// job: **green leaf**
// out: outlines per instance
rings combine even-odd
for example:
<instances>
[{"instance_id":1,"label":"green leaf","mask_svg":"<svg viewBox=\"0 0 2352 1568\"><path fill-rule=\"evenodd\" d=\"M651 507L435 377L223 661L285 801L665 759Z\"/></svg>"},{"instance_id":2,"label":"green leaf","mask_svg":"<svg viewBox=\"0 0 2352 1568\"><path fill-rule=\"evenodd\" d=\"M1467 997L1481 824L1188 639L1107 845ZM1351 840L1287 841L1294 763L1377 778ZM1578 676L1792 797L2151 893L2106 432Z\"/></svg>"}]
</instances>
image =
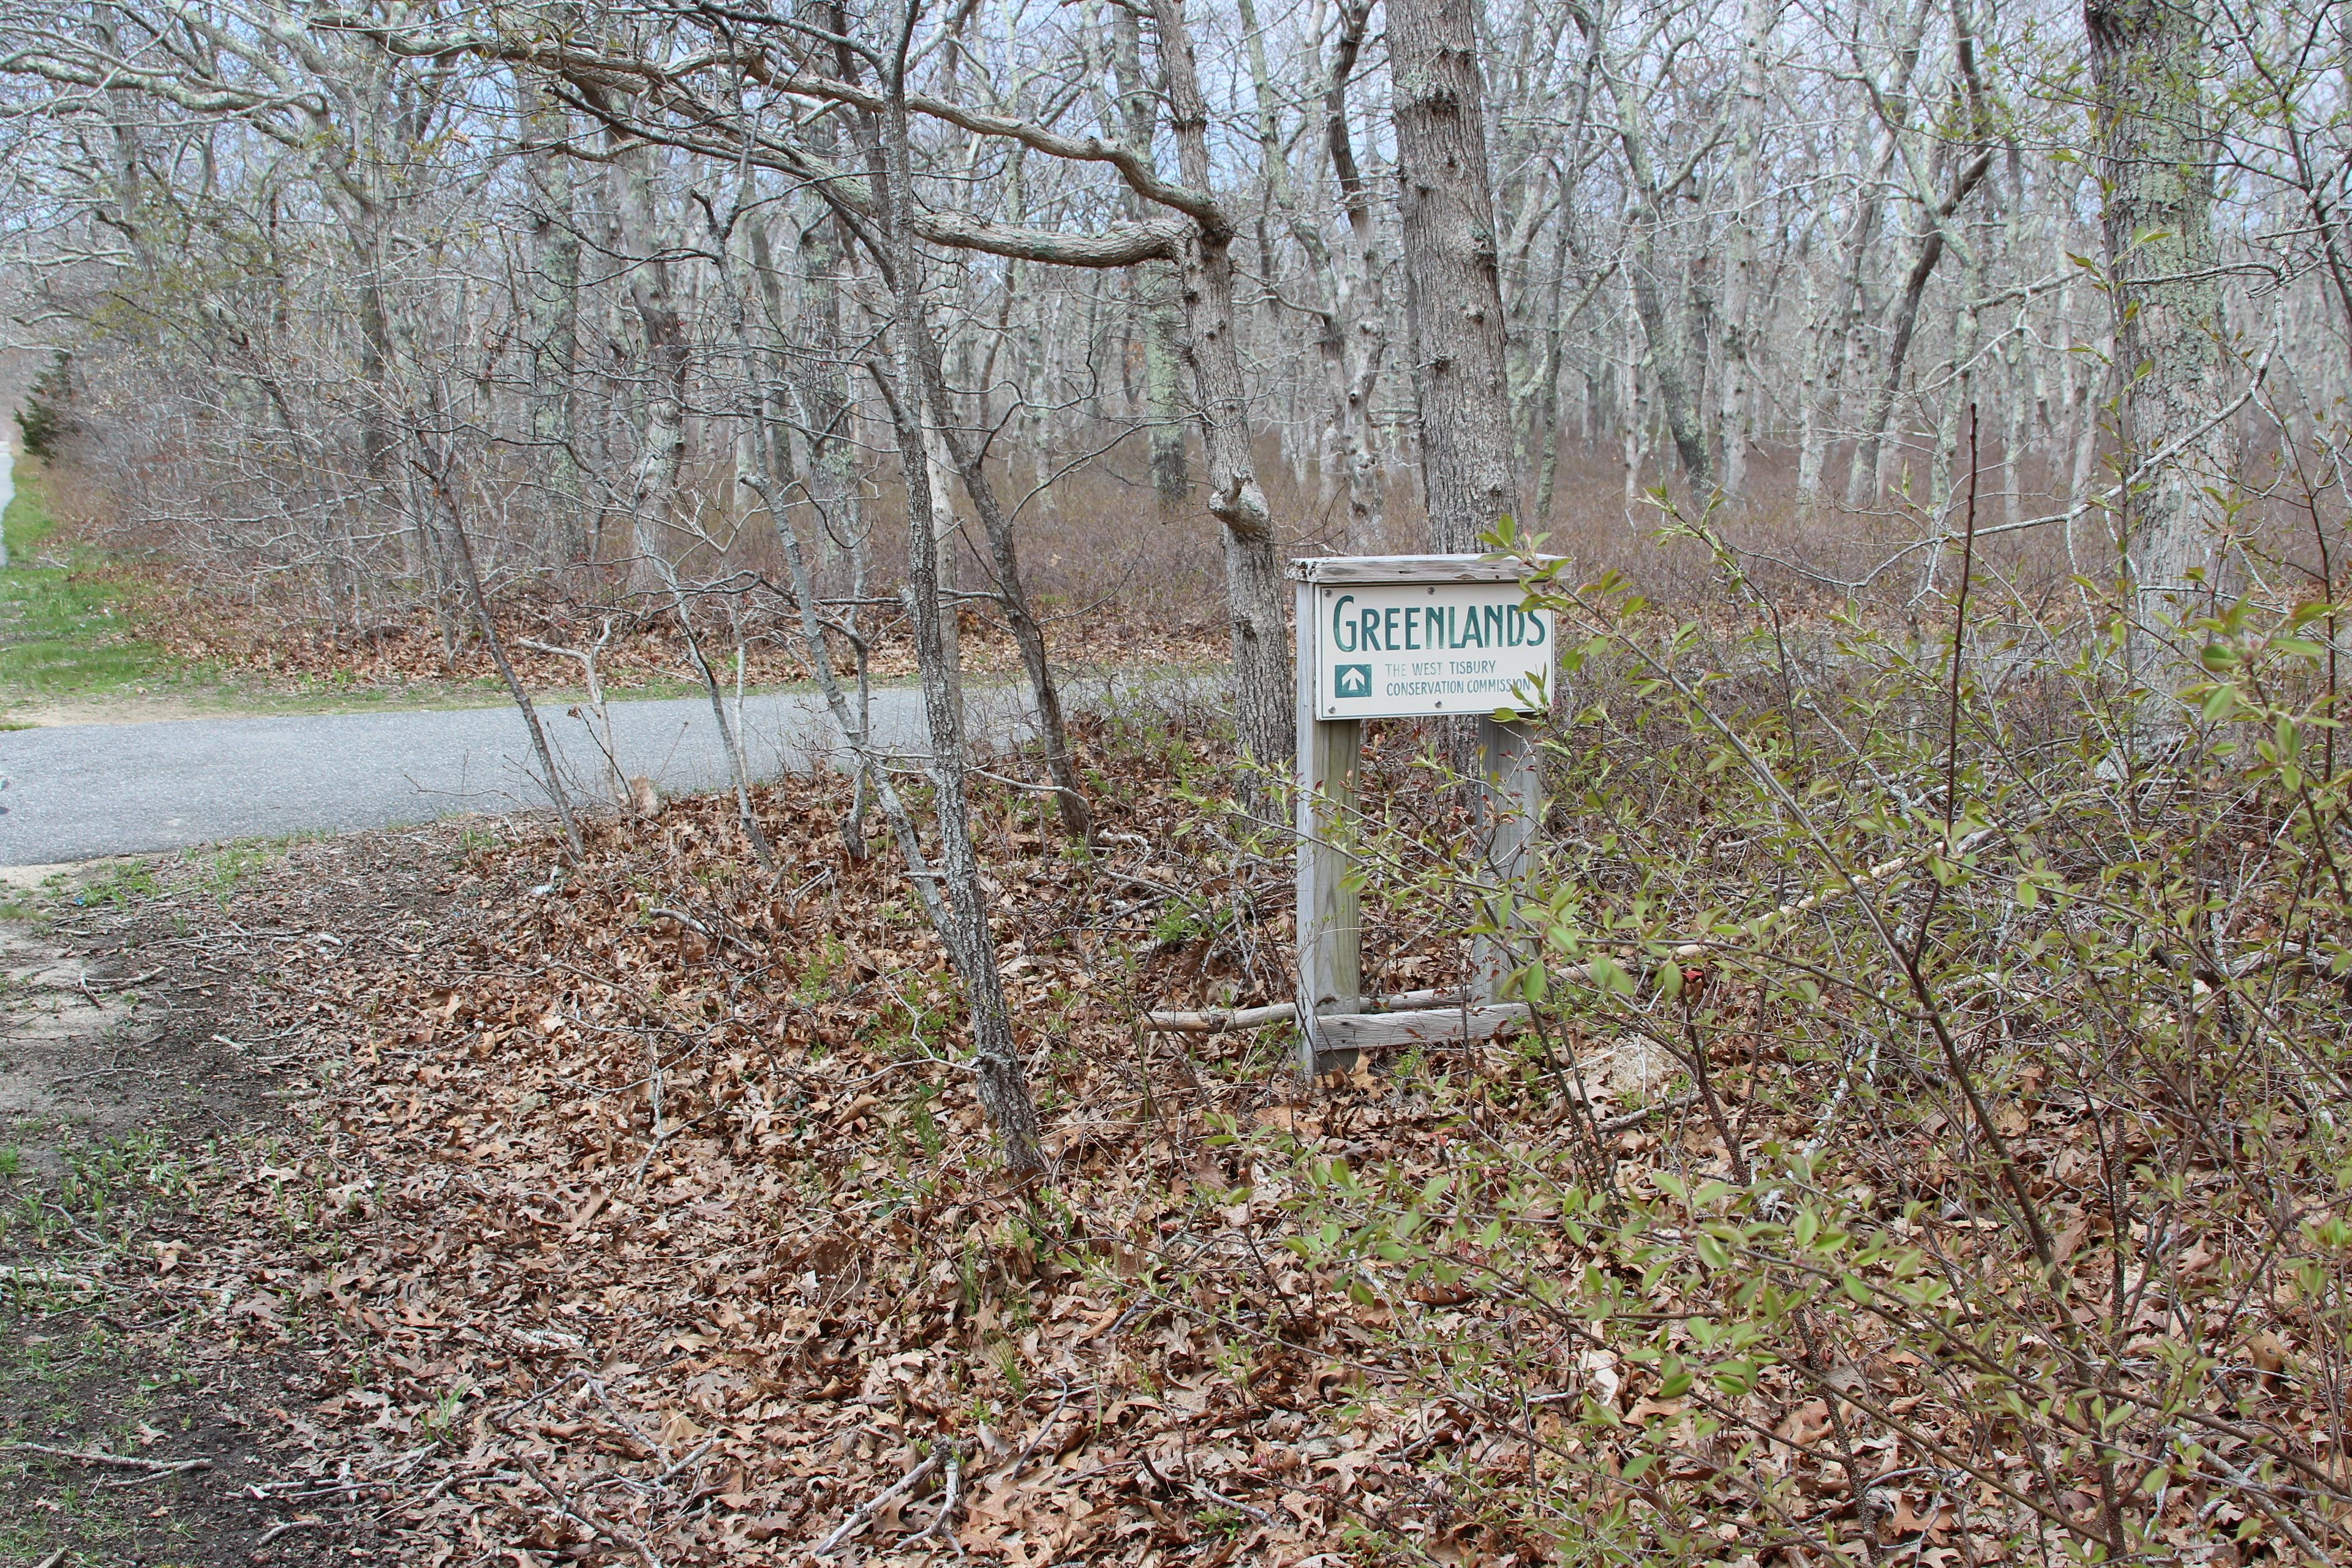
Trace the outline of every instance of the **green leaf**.
<instances>
[{"instance_id":1,"label":"green leaf","mask_svg":"<svg viewBox=\"0 0 2352 1568\"><path fill-rule=\"evenodd\" d=\"M1592 984L1605 994L1617 995L1630 995L1635 987L1632 976L1608 954L1596 952L1589 962L1588 972Z\"/></svg>"},{"instance_id":2,"label":"green leaf","mask_svg":"<svg viewBox=\"0 0 2352 1568\"><path fill-rule=\"evenodd\" d=\"M1754 1386L1757 1368L1746 1362L1732 1361L1720 1365L1712 1375L1712 1380L1721 1394L1735 1397L1743 1395Z\"/></svg>"}]
</instances>

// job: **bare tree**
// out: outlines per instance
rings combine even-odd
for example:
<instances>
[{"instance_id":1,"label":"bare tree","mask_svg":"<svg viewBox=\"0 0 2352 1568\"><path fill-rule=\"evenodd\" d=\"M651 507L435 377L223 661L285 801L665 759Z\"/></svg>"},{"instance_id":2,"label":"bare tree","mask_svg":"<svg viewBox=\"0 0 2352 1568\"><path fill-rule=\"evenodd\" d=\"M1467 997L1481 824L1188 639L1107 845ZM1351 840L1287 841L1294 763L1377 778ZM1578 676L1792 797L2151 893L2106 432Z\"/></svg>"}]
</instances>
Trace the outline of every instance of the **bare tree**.
<instances>
[{"instance_id":1,"label":"bare tree","mask_svg":"<svg viewBox=\"0 0 2352 1568\"><path fill-rule=\"evenodd\" d=\"M2160 682L2178 661L2168 654L2164 627L2224 586L2227 512L2221 500L2234 468L2231 433L2220 416L2229 363L2211 214L2219 150L2206 101L2206 33L2198 8L2169 0L2086 0L2084 14L2095 92L2108 285L2116 313L2116 357L2125 374L2122 412L2124 466L2132 471L2160 452L2167 456L2137 493L2122 498L2126 562L2136 599L2132 656L2136 679Z\"/></svg>"},{"instance_id":2,"label":"bare tree","mask_svg":"<svg viewBox=\"0 0 2352 1568\"><path fill-rule=\"evenodd\" d=\"M1439 552L1465 552L1504 515L1525 515L1515 460L1494 204L1489 189L1484 86L1478 62L1477 8L1470 0L1390 0L1387 6L1398 153L1401 228L1430 545Z\"/></svg>"},{"instance_id":3,"label":"bare tree","mask_svg":"<svg viewBox=\"0 0 2352 1568\"><path fill-rule=\"evenodd\" d=\"M1747 0L1644 8L1622 0L1417 0L1276 10L1255 0L1055 8L981 0L914 16L903 79L934 384L919 398L942 595L1009 631L1034 685L1060 652L1042 601L1084 556L1092 591L1171 595L1153 613L1190 618L1189 576L1108 564L1157 553L1225 570L1197 612L1230 629L1237 730L1261 760L1289 754L1288 630L1276 578L1285 554L1430 533L1457 542L1527 503L1588 552L1631 560L1657 482L1742 495L1732 539L1832 582L1894 580L1839 561L1882 542L1927 588L1970 402L2016 543L2060 556L2027 531L2103 505L2102 456L2124 459L2132 573L2161 597L2226 555L2211 540L2231 475L2232 331L2274 315L2281 335L2264 374L2313 426L2352 391L2341 7L2094 5L2095 146L2027 135L2074 112L2041 50L2074 35L2042 9L1936 0L1833 0L1804 16ZM94 11L0 0L0 126L27 338L70 347L91 413L78 440L132 521L221 582L244 581L348 638L423 615L454 663L480 642L455 546L403 449L404 363L465 344L483 378L457 437L484 588L596 599L634 560L635 590L679 624L664 560L706 645L771 562L738 461L752 403L720 273L689 205L740 206L740 285L780 414L785 510L846 658L908 632L895 532L903 474L891 416L865 366L896 306L878 269L880 38L909 26L900 8L807 0L774 13L620 0L477 0L424 14L291 6L283 0L114 0ZM1105 529L1130 488L1168 526ZM1916 464L1927 483L1888 504L1888 481ZM1389 374L1389 348L1420 335L1409 374ZM2108 247L2101 278L2068 260Z\"/></svg>"}]
</instances>

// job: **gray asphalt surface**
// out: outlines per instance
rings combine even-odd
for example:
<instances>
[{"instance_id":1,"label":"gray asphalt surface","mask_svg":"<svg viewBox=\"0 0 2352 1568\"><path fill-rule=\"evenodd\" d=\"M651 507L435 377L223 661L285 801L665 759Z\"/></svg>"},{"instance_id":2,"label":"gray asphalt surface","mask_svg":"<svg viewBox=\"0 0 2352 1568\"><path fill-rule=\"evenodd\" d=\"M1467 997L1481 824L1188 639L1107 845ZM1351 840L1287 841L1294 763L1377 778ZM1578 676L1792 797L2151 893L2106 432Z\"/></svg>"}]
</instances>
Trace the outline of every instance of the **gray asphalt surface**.
<instances>
[{"instance_id":1,"label":"gray asphalt surface","mask_svg":"<svg viewBox=\"0 0 2352 1568\"><path fill-rule=\"evenodd\" d=\"M37 865L163 850L239 838L415 824L464 812L501 814L547 805L528 731L519 712L508 707L473 710L215 719L109 726L66 726L0 732L0 866ZM707 699L612 703L615 749L625 773L648 777L667 794L720 788L730 783L723 749ZM747 698L742 727L755 776L812 767L845 751L821 699L812 694ZM559 706L540 710L563 771L583 793L605 797L605 765L586 724ZM918 754L927 747L919 691L892 688L873 694L876 744ZM1010 740L1027 711L1024 690L971 688L967 695L974 734Z\"/></svg>"}]
</instances>

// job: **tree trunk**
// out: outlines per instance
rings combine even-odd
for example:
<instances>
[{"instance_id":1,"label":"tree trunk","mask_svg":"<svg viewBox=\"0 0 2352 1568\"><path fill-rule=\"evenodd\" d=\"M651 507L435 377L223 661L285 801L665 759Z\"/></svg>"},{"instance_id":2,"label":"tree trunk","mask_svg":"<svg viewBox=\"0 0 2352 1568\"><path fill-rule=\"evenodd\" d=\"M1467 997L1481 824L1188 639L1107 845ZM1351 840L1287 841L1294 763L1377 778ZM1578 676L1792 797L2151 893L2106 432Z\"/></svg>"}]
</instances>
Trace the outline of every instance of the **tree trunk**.
<instances>
[{"instance_id":1,"label":"tree trunk","mask_svg":"<svg viewBox=\"0 0 2352 1568\"><path fill-rule=\"evenodd\" d=\"M855 255L840 216L813 195L804 196L797 216L801 287L793 334L803 352L791 358L784 372L805 416L803 481L819 518L812 571L822 587L828 568L845 554L856 573L866 556L866 532L858 500L856 416L845 364L851 356L843 324L841 303ZM812 131L812 142L822 155L832 155L836 142L830 121L820 121ZM845 613L854 633L864 612L853 604ZM774 314L782 324L782 278L776 279Z\"/></svg>"},{"instance_id":2,"label":"tree trunk","mask_svg":"<svg viewBox=\"0 0 2352 1568\"><path fill-rule=\"evenodd\" d=\"M1133 269L1131 288L1141 323L1150 478L1163 521L1181 515L1189 501L1191 485L1180 372L1181 287L1173 266L1164 261L1148 261ZM1136 12L1125 5L1110 8L1112 62L1119 90L1119 106L1126 145L1139 156L1150 156L1158 121L1156 97L1142 73L1140 29ZM1130 216L1140 216L1140 204L1129 196Z\"/></svg>"},{"instance_id":3,"label":"tree trunk","mask_svg":"<svg viewBox=\"0 0 2352 1568\"><path fill-rule=\"evenodd\" d=\"M1228 607L1231 619L1236 721L1242 747L1257 763L1271 768L1286 766L1295 749L1295 717L1288 622L1271 512L1255 470L1248 403L1237 350L1231 225L1199 221L1181 248L1181 290L1189 330L1183 352L1196 383L1208 461L1209 510L1223 529ZM1212 189L1207 115L1180 0L1153 0L1153 11L1182 179L1196 191Z\"/></svg>"},{"instance_id":4,"label":"tree trunk","mask_svg":"<svg viewBox=\"0 0 2352 1568\"><path fill-rule=\"evenodd\" d=\"M1765 51L1780 8L1770 0L1746 0L1742 33L1743 59L1738 100L1734 116L1732 145L1735 209L1729 221L1724 306L1723 367L1718 418L1722 452L1720 488L1727 498L1737 500L1743 494L1750 443L1751 360L1758 228L1762 219L1758 208L1765 97Z\"/></svg>"},{"instance_id":5,"label":"tree trunk","mask_svg":"<svg viewBox=\"0 0 2352 1568\"><path fill-rule=\"evenodd\" d=\"M1899 132L1908 118L1910 79L1916 70L1927 23L1936 0L1914 0L1895 55L1894 78L1878 95L1884 101L1886 129L1877 131L1857 149L1855 208L1845 236L1836 292L1825 329L1835 335L1822 346L1826 362L1817 399L1811 407L1814 433L1809 466L1801 459L1801 500L1808 508L1817 502L1830 431L1840 413L1849 361L1857 352L1856 342L1864 313L1864 279L1883 209L1883 193L1900 148Z\"/></svg>"},{"instance_id":6,"label":"tree trunk","mask_svg":"<svg viewBox=\"0 0 2352 1568\"><path fill-rule=\"evenodd\" d=\"M1187 445L1187 422L1181 383L1181 355L1177 342L1181 326L1180 287L1172 268L1164 263L1148 262L1136 268L1135 288L1143 324L1146 409L1150 424L1150 468L1153 491L1163 521L1181 517L1190 505L1191 479Z\"/></svg>"},{"instance_id":7,"label":"tree trunk","mask_svg":"<svg viewBox=\"0 0 2352 1568\"><path fill-rule=\"evenodd\" d=\"M937 550L935 592L939 604L944 665L950 688L960 710L964 710L963 669L961 655L961 600L958 586L961 573L962 524L953 507L950 479L952 468L944 436L945 410L935 395L940 389L928 383L919 383L917 392L921 403L925 452L925 469Z\"/></svg>"},{"instance_id":8,"label":"tree trunk","mask_svg":"<svg viewBox=\"0 0 2352 1568\"><path fill-rule=\"evenodd\" d=\"M1560 429L1559 381L1563 370L1564 344L1570 320L1564 310L1564 289L1571 254L1570 224L1564 210L1547 289L1546 326L1530 447L1538 467L1533 516L1522 521L1538 529L1549 528L1555 496Z\"/></svg>"},{"instance_id":9,"label":"tree trunk","mask_svg":"<svg viewBox=\"0 0 2352 1568\"><path fill-rule=\"evenodd\" d=\"M1660 291L1655 214L1635 217L1633 262L1629 268L1637 315L1643 330L1650 384L1656 388L1665 423L1685 474L1700 491L1711 489L1715 481L1712 461L1698 419L1685 370L1688 349L1682 313L1668 304Z\"/></svg>"},{"instance_id":10,"label":"tree trunk","mask_svg":"<svg viewBox=\"0 0 2352 1568\"><path fill-rule=\"evenodd\" d=\"M1924 292L1945 249L1950 220L1990 167L1993 155L1989 150L1974 158L1956 174L1952 187L1939 205L1923 214L1924 226L1914 263L1890 319L1890 344L1885 372L1874 390L1861 441L1856 447L1849 473L1846 501L1850 508L1875 502L1883 485L1879 464L1882 443L1897 397Z\"/></svg>"},{"instance_id":11,"label":"tree trunk","mask_svg":"<svg viewBox=\"0 0 2352 1568\"><path fill-rule=\"evenodd\" d=\"M586 525L580 472L573 447L574 397L581 245L576 221L572 160L562 153L538 149L526 160L525 171L531 199L530 221L533 270L528 303L530 331L532 434L550 479L549 507L556 515L556 536L566 564L593 560L595 542ZM552 143L569 135L569 115L561 108L550 104L531 115L533 139Z\"/></svg>"},{"instance_id":12,"label":"tree trunk","mask_svg":"<svg viewBox=\"0 0 2352 1568\"><path fill-rule=\"evenodd\" d=\"M1348 488L1348 549L1360 552L1378 552L1385 547L1384 483L1372 407L1385 359L1388 316L1381 284L1380 245L1368 189L1354 155L1346 97L1369 21L1370 0L1341 0L1332 62L1325 91L1325 144L1349 229L1349 240L1341 247L1333 314L1340 334L1341 405L1335 413L1340 423Z\"/></svg>"},{"instance_id":13,"label":"tree trunk","mask_svg":"<svg viewBox=\"0 0 2352 1568\"><path fill-rule=\"evenodd\" d=\"M1640 116L1629 88L1612 76L1619 98L1620 136L1636 192L1629 216L1628 274L1636 314L1643 330L1649 384L1655 388L1685 474L1698 490L1711 490L1715 482L1713 463L1686 374L1688 349L1682 310L1674 307L1662 296L1659 237L1665 225L1664 195L1649 154Z\"/></svg>"},{"instance_id":14,"label":"tree trunk","mask_svg":"<svg viewBox=\"0 0 2352 1568\"><path fill-rule=\"evenodd\" d=\"M857 762L852 805L840 825L845 851L855 860L866 858L865 810L869 789L877 795L914 868L923 863L893 788L867 746L870 720L869 650L863 637L865 584L870 553L856 484L854 405L845 372L840 307L844 272L855 253L843 240L840 218L811 196L796 222L801 285L793 334L803 352L787 357L761 406L775 399L792 407L804 456L798 476L814 514L814 552L805 553L781 497L792 469L789 432L780 431L770 446L762 468L771 488L761 492L788 558L808 658L824 663L816 677ZM848 565L847 595L837 620L852 657L856 683L854 710L841 692L822 605L825 568L845 556ZM782 274L771 253L766 225L754 220L752 249L772 331L780 332L788 314ZM934 881L921 882L937 925L943 923Z\"/></svg>"},{"instance_id":15,"label":"tree trunk","mask_svg":"<svg viewBox=\"0 0 2352 1568\"><path fill-rule=\"evenodd\" d=\"M688 342L657 232L653 188L652 145L625 140L615 132L616 151L610 167L614 252L627 268L629 294L647 355L647 378L641 447L631 489L632 586L647 592L663 586L663 533L685 453L686 384L689 364Z\"/></svg>"},{"instance_id":16,"label":"tree trunk","mask_svg":"<svg viewBox=\"0 0 2352 1568\"><path fill-rule=\"evenodd\" d=\"M1824 347L1830 332L1829 323L1817 319L1818 289L1812 267L1801 261L1801 310L1807 327L1799 388L1800 438L1797 484L1800 509L1809 510L1817 501L1826 447L1825 411L1821 405L1820 391L1823 376Z\"/></svg>"},{"instance_id":17,"label":"tree trunk","mask_svg":"<svg viewBox=\"0 0 2352 1568\"><path fill-rule=\"evenodd\" d=\"M1622 500L1625 521L1632 527L1641 502L1644 435L1649 412L1642 384L1643 350L1635 330L1635 321L1629 315L1617 366L1622 441ZM1630 271L1627 276L1629 296L1633 288Z\"/></svg>"},{"instance_id":18,"label":"tree trunk","mask_svg":"<svg viewBox=\"0 0 2352 1568\"><path fill-rule=\"evenodd\" d=\"M940 933L962 984L974 1055L975 1089L1002 1144L1010 1173L1024 1181L1041 1175L1045 1165L1025 1068L1013 1035L969 816L967 753L961 708L950 679L940 602L938 544L918 342L929 331L913 231L916 212L903 80L893 82L883 119L881 180L894 317L888 323L885 355L873 365L888 402L906 480L909 595L930 744L929 768L940 847L940 864L949 922Z\"/></svg>"},{"instance_id":19,"label":"tree trunk","mask_svg":"<svg viewBox=\"0 0 2352 1568\"><path fill-rule=\"evenodd\" d=\"M2179 453L2123 499L2126 561L2135 597L2135 631L2130 643L2133 679L2164 686L2179 662L2163 631L2221 587L2223 509L2207 491L2224 491L2236 467L2230 433L2218 418L2228 363L2210 213L2219 149L2201 88L2206 63L2200 8L2166 0L2085 0L2104 194L2104 232L2116 321L2115 359L2124 368L2121 468L2127 475L2158 452L2179 445Z\"/></svg>"},{"instance_id":20,"label":"tree trunk","mask_svg":"<svg viewBox=\"0 0 2352 1568\"><path fill-rule=\"evenodd\" d=\"M542 767L545 786L559 816L574 865L585 860L584 847L558 763L536 708L505 652L474 555L459 502L448 473L450 460L446 453L436 449L430 440L419 440L418 447L425 459L421 466L448 522L467 598L494 663L525 721Z\"/></svg>"},{"instance_id":21,"label":"tree trunk","mask_svg":"<svg viewBox=\"0 0 2352 1568\"><path fill-rule=\"evenodd\" d=\"M963 431L943 421L940 427L941 444L979 516L989 548L998 600L1013 629L1036 700L1048 773L1055 784L1058 812L1066 831L1082 844L1090 837L1092 824L1070 752L1066 721L1040 624L1030 607L1019 568L1013 526L986 472L982 452ZM935 346L927 340L917 345L928 393L937 407L946 407L946 389L937 363Z\"/></svg>"},{"instance_id":22,"label":"tree trunk","mask_svg":"<svg viewBox=\"0 0 2352 1568\"><path fill-rule=\"evenodd\" d=\"M1430 548L1440 552L1471 552L1502 517L1525 515L1515 463L1498 258L1486 153L1475 0L1389 0L1388 16L1397 142L1402 236Z\"/></svg>"}]
</instances>

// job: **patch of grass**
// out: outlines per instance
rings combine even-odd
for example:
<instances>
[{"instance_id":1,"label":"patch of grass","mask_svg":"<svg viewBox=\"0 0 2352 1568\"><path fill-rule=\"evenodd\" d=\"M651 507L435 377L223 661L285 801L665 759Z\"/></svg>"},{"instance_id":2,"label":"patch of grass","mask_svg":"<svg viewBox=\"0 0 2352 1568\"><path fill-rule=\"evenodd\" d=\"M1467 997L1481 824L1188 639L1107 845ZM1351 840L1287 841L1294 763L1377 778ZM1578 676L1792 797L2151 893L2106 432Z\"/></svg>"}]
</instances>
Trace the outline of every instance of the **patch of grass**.
<instances>
[{"instance_id":1,"label":"patch of grass","mask_svg":"<svg viewBox=\"0 0 2352 1568\"><path fill-rule=\"evenodd\" d=\"M136 589L129 580L108 570L104 557L83 547L72 548L62 559L39 548L57 532L57 521L40 499L37 479L19 465L16 491L1 519L12 564L0 574L0 685L24 696L54 699L116 693L166 668L164 651L129 634L127 627Z\"/></svg>"},{"instance_id":2,"label":"patch of grass","mask_svg":"<svg viewBox=\"0 0 2352 1568\"><path fill-rule=\"evenodd\" d=\"M32 475L20 458L14 469L15 485L11 500L0 517L0 529L4 529L11 563L29 555L56 532L57 521L38 497Z\"/></svg>"},{"instance_id":3,"label":"patch of grass","mask_svg":"<svg viewBox=\"0 0 2352 1568\"><path fill-rule=\"evenodd\" d=\"M42 930L55 918L58 904L68 895L72 880L71 873L60 871L47 876L37 887L18 889L0 898L0 921L26 923Z\"/></svg>"},{"instance_id":4,"label":"patch of grass","mask_svg":"<svg viewBox=\"0 0 2352 1568\"><path fill-rule=\"evenodd\" d=\"M206 887L215 900L225 907L233 894L248 883L257 880L268 868L280 859L295 846L327 837L318 832L299 832L289 835L250 837L233 841L201 858L199 863Z\"/></svg>"},{"instance_id":5,"label":"patch of grass","mask_svg":"<svg viewBox=\"0 0 2352 1568\"><path fill-rule=\"evenodd\" d=\"M209 1416L206 1386L178 1338L135 1340L114 1330L93 1302L0 1301L0 1563L82 1568L139 1563L169 1568L243 1559L226 1550L270 1516L224 1496L215 1475L247 1453L236 1434ZM14 1447L19 1442L174 1458L200 1457L214 1459L214 1473L138 1480L133 1486L62 1457Z\"/></svg>"},{"instance_id":6,"label":"patch of grass","mask_svg":"<svg viewBox=\"0 0 2352 1568\"><path fill-rule=\"evenodd\" d=\"M63 1141L54 1150L65 1168L56 1180L16 1189L13 1202L0 1205L0 1250L19 1255L79 1246L118 1255L132 1247L158 1207L184 1209L196 1201L196 1163L212 1160L215 1151L210 1142L185 1151L163 1130L151 1128L100 1142ZM26 1172L25 1151L12 1145L1 1152L0 1171L13 1177ZM52 1280L30 1284L21 1271L9 1283L12 1300L45 1285L71 1290L72 1285ZM81 1265L66 1272L79 1277Z\"/></svg>"},{"instance_id":7,"label":"patch of grass","mask_svg":"<svg viewBox=\"0 0 2352 1568\"><path fill-rule=\"evenodd\" d=\"M153 895L160 890L160 885L152 868L145 861L126 861L110 867L103 874L92 878L72 895L69 901L78 906L86 907L96 904L126 905L137 899Z\"/></svg>"}]
</instances>

